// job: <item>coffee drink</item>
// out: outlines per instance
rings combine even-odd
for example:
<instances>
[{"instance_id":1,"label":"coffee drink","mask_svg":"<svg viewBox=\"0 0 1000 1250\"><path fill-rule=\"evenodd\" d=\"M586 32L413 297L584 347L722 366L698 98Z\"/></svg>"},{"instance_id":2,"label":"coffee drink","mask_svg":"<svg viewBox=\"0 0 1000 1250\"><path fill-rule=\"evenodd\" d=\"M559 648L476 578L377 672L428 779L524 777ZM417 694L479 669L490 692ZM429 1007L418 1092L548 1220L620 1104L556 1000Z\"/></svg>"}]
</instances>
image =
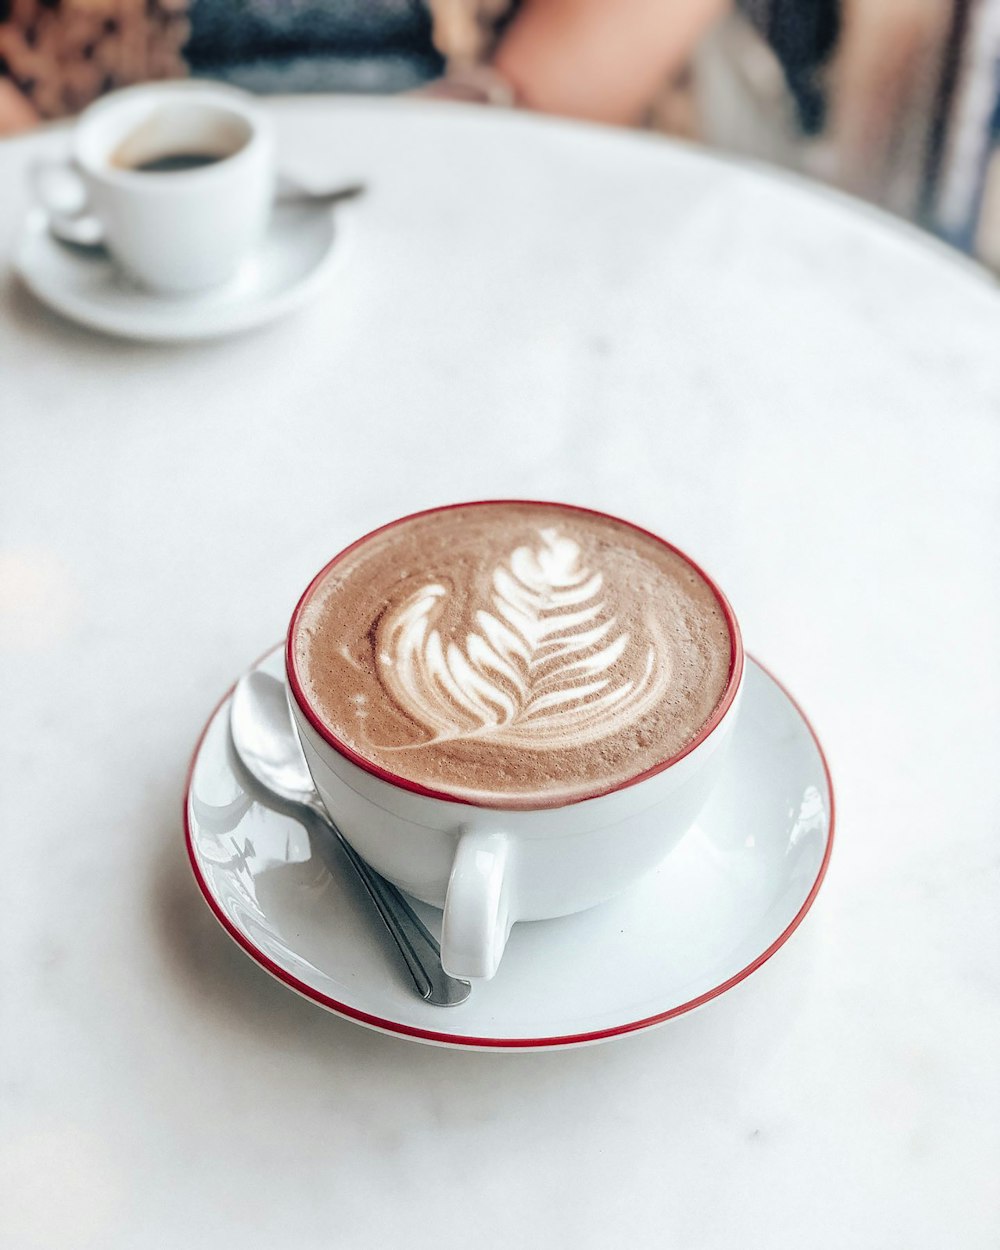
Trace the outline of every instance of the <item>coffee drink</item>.
<instances>
[{"instance_id":1,"label":"coffee drink","mask_svg":"<svg viewBox=\"0 0 1000 1250\"><path fill-rule=\"evenodd\" d=\"M118 141L109 157L111 166L132 172L164 174L188 172L220 163L242 151L251 138L252 130L246 121L221 107L213 110L189 103L182 94L174 95L173 102L141 112L141 119Z\"/></svg>"},{"instance_id":2,"label":"coffee drink","mask_svg":"<svg viewBox=\"0 0 1000 1250\"><path fill-rule=\"evenodd\" d=\"M168 173L185 172L216 164L220 161L226 159L226 155L195 152L176 152L144 160L127 167L134 172L149 173Z\"/></svg>"},{"instance_id":3,"label":"coffee drink","mask_svg":"<svg viewBox=\"0 0 1000 1250\"><path fill-rule=\"evenodd\" d=\"M683 751L712 717L727 690L734 657L733 636L718 593L685 558L655 537L613 518L562 505L502 502L465 505L419 514L374 533L342 554L313 582L293 620L290 653L293 680L327 732L361 760L423 789L490 807L551 807L591 797L623 785Z\"/></svg>"}]
</instances>

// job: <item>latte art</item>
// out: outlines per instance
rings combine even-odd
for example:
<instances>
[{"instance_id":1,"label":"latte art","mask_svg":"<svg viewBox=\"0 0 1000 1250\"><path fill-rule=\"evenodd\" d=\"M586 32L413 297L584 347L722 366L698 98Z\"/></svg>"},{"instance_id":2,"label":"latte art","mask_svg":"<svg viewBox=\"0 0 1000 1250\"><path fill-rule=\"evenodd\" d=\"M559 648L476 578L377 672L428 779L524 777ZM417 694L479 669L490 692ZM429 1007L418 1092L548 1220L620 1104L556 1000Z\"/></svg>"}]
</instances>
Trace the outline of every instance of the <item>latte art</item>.
<instances>
[{"instance_id":1,"label":"latte art","mask_svg":"<svg viewBox=\"0 0 1000 1250\"><path fill-rule=\"evenodd\" d=\"M580 565L581 546L555 528L540 528L538 548L518 547L492 574L491 606L475 609L476 631L458 641L441 626L448 619L449 592L437 581L420 587L386 615L378 633L376 661L380 682L402 708L431 734L430 743L477 736L528 750L578 745L608 736L638 717L661 697L669 681L669 660L655 619L644 620L644 647L637 648L633 674L621 673L620 662L631 639L602 596L603 575Z\"/></svg>"},{"instance_id":2,"label":"latte art","mask_svg":"<svg viewBox=\"0 0 1000 1250\"><path fill-rule=\"evenodd\" d=\"M289 646L290 675L298 696L347 755L420 788L490 807L552 806L596 795L625 783L677 755L709 721L727 690L735 647L722 600L702 575L671 547L621 521L557 504L489 503L419 514L369 536L332 563L310 589L294 618Z\"/></svg>"}]
</instances>

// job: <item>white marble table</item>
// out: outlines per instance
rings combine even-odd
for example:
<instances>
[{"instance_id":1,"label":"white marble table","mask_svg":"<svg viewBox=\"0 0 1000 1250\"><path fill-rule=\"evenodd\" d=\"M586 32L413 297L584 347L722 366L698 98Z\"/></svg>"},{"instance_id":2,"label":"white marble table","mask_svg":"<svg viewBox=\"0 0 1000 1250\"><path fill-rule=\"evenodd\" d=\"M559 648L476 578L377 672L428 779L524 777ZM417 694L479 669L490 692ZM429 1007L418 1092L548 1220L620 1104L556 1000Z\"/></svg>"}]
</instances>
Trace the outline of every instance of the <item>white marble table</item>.
<instances>
[{"instance_id":1,"label":"white marble table","mask_svg":"<svg viewBox=\"0 0 1000 1250\"><path fill-rule=\"evenodd\" d=\"M443 106L347 103L313 99L277 104L286 167L316 177L372 180L347 267L318 303L271 329L213 345L165 349L114 343L60 322L5 277L0 292L0 644L3 821L0 1242L14 1250L380 1247L616 1247L988 1250L1000 1235L1000 940L998 932L1000 301L990 281L901 226L824 193L654 140ZM708 1007L649 1032L580 1051L518 1055L446 1052L365 1031L293 996L248 960L218 928L192 882L182 845L180 796L189 752L212 705L242 667L280 636L303 583L343 542L392 515L459 497L559 496L626 515L671 537L713 570L734 600L749 645L801 698L828 748L839 800L838 841L825 887L799 932L763 969ZM59 133L0 146L0 256L8 256L24 206L22 170Z\"/></svg>"}]
</instances>

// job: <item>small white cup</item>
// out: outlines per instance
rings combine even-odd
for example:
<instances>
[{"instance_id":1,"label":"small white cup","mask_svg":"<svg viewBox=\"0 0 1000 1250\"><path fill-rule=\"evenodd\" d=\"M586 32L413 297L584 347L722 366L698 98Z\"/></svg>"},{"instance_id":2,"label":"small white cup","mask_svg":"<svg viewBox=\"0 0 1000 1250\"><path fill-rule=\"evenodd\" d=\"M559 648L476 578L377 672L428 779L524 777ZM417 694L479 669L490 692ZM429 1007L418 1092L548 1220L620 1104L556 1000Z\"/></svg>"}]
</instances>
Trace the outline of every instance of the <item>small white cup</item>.
<instances>
[{"instance_id":1,"label":"small white cup","mask_svg":"<svg viewBox=\"0 0 1000 1250\"><path fill-rule=\"evenodd\" d=\"M85 214L95 219L95 230L119 265L132 279L158 292L178 294L201 291L229 280L266 231L275 192L274 142L270 123L248 95L228 87L185 83L138 86L107 95L85 111L74 128L70 164L44 163L33 172L36 193L53 215L66 214L66 185L71 179L77 182L77 203L69 213L78 223ZM184 152L218 157L213 163L179 172L145 172L134 166Z\"/></svg>"},{"instance_id":2,"label":"small white cup","mask_svg":"<svg viewBox=\"0 0 1000 1250\"><path fill-rule=\"evenodd\" d=\"M715 592L727 622L731 643L731 672L719 706L694 740L683 751L599 796L571 803L523 810L489 809L427 790L361 758L333 735L310 703L296 672L294 640L299 613L312 591L340 556L319 573L301 597L288 630L286 664L291 710L318 793L349 842L372 867L403 890L443 911L441 952L444 970L457 977L490 979L496 974L513 922L570 915L611 898L658 865L691 827L720 773L743 688L744 656L739 627L728 601L707 575L688 560Z\"/></svg>"}]
</instances>

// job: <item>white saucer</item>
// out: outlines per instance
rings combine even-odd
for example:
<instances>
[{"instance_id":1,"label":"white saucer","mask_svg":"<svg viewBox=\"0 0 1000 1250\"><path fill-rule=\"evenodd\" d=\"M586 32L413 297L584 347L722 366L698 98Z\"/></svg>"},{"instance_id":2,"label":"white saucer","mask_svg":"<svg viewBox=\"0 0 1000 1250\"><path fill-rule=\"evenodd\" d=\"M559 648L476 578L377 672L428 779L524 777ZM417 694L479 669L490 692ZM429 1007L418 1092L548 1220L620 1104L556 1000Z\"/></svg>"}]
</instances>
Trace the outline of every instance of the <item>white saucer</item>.
<instances>
[{"instance_id":1,"label":"white saucer","mask_svg":"<svg viewBox=\"0 0 1000 1250\"><path fill-rule=\"evenodd\" d=\"M206 293L186 296L159 296L129 282L106 255L88 256L71 250L51 238L46 212L38 207L28 214L14 253L14 268L33 294L56 311L81 324L115 336L153 342L191 341L221 336L260 326L298 307L326 281L344 254L344 222L351 210L342 206L335 211L328 206L285 204L275 208L267 235L231 281Z\"/></svg>"},{"instance_id":2,"label":"white saucer","mask_svg":"<svg viewBox=\"0 0 1000 1250\"><path fill-rule=\"evenodd\" d=\"M811 906L823 878L832 845L834 806L830 777L820 746L806 719L782 687L756 663L749 660L745 698L731 746L726 773L695 826L661 866L625 895L585 913L557 920L515 925L497 978L477 985L466 1003L450 1009L430 1006L417 997L399 956L332 839L311 838L300 825L250 800L234 773L228 729L228 694L212 716L192 761L185 811L188 848L196 879L217 919L243 949L284 984L334 1012L374 1028L423 1042L462 1048L519 1049L582 1045L650 1027L703 1004L747 977L787 940ZM284 661L279 647L258 666L281 677ZM439 934L440 912L415 902L429 928Z\"/></svg>"}]
</instances>

